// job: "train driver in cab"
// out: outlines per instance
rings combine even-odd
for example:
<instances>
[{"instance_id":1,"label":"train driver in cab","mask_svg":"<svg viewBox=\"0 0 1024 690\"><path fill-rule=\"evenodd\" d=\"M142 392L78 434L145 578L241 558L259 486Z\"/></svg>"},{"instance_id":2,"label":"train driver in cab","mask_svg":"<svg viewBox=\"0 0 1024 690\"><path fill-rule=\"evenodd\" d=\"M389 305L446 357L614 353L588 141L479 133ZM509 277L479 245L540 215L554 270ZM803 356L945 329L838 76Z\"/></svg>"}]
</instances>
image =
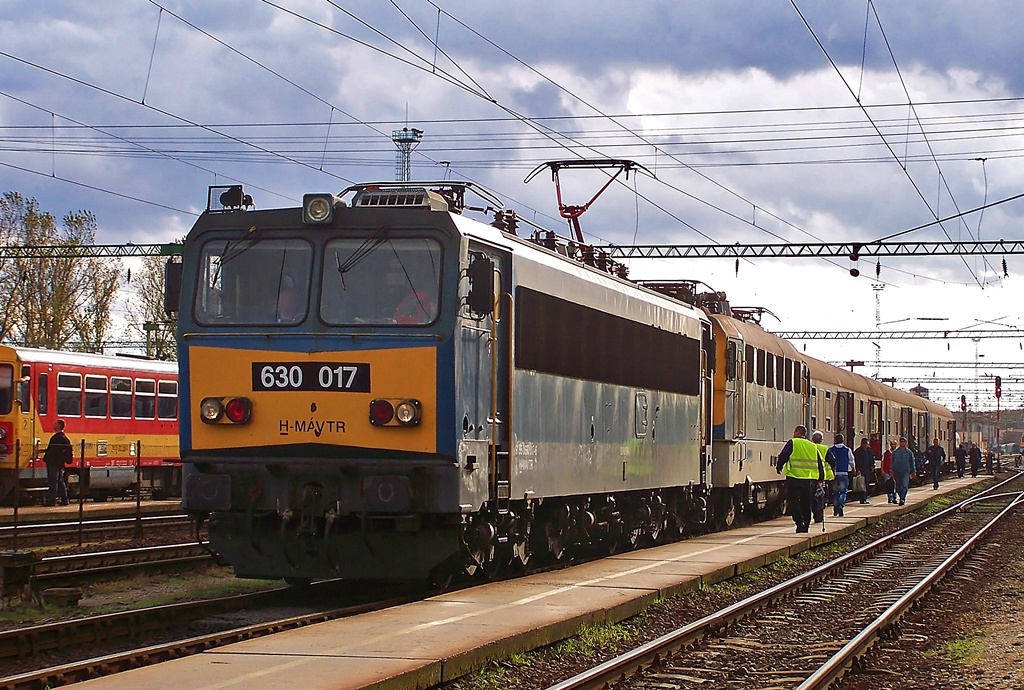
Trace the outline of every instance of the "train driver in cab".
<instances>
[{"instance_id":1,"label":"train driver in cab","mask_svg":"<svg viewBox=\"0 0 1024 690\"><path fill-rule=\"evenodd\" d=\"M304 310L304 302L302 294L296 286L294 279L285 273L282 278L278 296L277 309L277 323L296 323L302 318Z\"/></svg>"}]
</instances>

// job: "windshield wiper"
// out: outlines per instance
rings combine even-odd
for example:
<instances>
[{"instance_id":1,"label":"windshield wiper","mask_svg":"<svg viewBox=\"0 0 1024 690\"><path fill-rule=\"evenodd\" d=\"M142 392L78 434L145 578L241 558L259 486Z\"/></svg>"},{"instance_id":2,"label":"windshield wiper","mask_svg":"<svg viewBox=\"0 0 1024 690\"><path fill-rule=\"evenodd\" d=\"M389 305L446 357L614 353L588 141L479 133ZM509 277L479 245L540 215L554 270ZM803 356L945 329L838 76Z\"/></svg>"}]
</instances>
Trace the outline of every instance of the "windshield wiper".
<instances>
[{"instance_id":1,"label":"windshield wiper","mask_svg":"<svg viewBox=\"0 0 1024 690\"><path fill-rule=\"evenodd\" d=\"M382 225L369 236L348 256L344 262L340 259L340 252L335 251L338 275L339 273L342 289L346 289L344 275L372 253L380 246L388 241L387 234L388 228Z\"/></svg>"}]
</instances>

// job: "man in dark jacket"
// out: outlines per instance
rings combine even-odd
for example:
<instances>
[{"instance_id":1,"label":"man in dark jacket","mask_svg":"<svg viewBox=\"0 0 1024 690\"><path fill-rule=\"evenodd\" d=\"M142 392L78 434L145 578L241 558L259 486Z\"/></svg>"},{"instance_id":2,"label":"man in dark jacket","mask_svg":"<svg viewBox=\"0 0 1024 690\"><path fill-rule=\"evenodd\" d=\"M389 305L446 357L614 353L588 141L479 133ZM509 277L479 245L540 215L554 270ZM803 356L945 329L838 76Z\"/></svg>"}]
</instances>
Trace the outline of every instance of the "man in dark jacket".
<instances>
[{"instance_id":1,"label":"man in dark jacket","mask_svg":"<svg viewBox=\"0 0 1024 690\"><path fill-rule=\"evenodd\" d=\"M874 468L874 455L867 438L862 438L860 446L854 452L854 458L857 472L864 478L864 490L860 498L860 504L869 504L868 495L871 486L873 482Z\"/></svg>"},{"instance_id":2,"label":"man in dark jacket","mask_svg":"<svg viewBox=\"0 0 1024 690\"><path fill-rule=\"evenodd\" d=\"M46 504L52 506L59 501L61 505L68 505L67 485L64 479L64 469L72 460L73 455L71 442L64 433L65 423L62 419L57 419L54 424L54 434L50 439L43 457L47 469L48 491Z\"/></svg>"},{"instance_id":3,"label":"man in dark jacket","mask_svg":"<svg viewBox=\"0 0 1024 690\"><path fill-rule=\"evenodd\" d=\"M955 461L958 478L964 478L966 468L968 451L964 443L960 443L954 451Z\"/></svg>"},{"instance_id":4,"label":"man in dark jacket","mask_svg":"<svg viewBox=\"0 0 1024 690\"><path fill-rule=\"evenodd\" d=\"M942 465L946 458L946 454L937 437L933 439L933 445L928 448L927 455L929 470L931 476L933 480L933 490L939 489L939 477Z\"/></svg>"},{"instance_id":5,"label":"man in dark jacket","mask_svg":"<svg viewBox=\"0 0 1024 690\"><path fill-rule=\"evenodd\" d=\"M978 444L972 442L969 454L972 476L976 478L981 468L982 456L981 449L976 445Z\"/></svg>"}]
</instances>

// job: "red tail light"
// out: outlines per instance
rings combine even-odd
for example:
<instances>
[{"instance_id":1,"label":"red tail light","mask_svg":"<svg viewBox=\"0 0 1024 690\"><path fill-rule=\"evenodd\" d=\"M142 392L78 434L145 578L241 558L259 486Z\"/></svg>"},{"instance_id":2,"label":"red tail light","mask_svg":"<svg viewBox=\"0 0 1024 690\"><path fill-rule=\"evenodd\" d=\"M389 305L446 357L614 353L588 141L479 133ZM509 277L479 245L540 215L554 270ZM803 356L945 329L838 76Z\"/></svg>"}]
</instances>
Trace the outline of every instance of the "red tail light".
<instances>
[{"instance_id":1,"label":"red tail light","mask_svg":"<svg viewBox=\"0 0 1024 690\"><path fill-rule=\"evenodd\" d=\"M242 397L237 397L227 401L225 405L225 414L230 421L237 424L248 422L252 411L252 404L249 399Z\"/></svg>"},{"instance_id":2,"label":"red tail light","mask_svg":"<svg viewBox=\"0 0 1024 690\"><path fill-rule=\"evenodd\" d=\"M370 403L369 413L371 425L382 426L387 424L393 420L395 411L393 405L388 400L376 399Z\"/></svg>"}]
</instances>

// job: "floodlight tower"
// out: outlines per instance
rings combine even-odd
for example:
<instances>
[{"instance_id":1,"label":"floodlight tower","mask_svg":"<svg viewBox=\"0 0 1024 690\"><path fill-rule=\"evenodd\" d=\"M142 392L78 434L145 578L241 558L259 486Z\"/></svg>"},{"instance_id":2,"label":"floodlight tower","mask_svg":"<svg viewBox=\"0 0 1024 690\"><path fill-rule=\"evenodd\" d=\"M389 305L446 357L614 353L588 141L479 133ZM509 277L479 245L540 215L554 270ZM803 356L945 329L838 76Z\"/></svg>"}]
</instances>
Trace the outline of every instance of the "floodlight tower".
<instances>
[{"instance_id":1,"label":"floodlight tower","mask_svg":"<svg viewBox=\"0 0 1024 690\"><path fill-rule=\"evenodd\" d=\"M410 164L411 152L420 142L424 131L414 128L405 127L401 130L394 130L392 136L392 140L398 148L396 155L396 181L406 182L411 180L410 172L411 168Z\"/></svg>"},{"instance_id":2,"label":"floodlight tower","mask_svg":"<svg viewBox=\"0 0 1024 690\"><path fill-rule=\"evenodd\" d=\"M872 283L872 288L875 292L875 315L876 331L880 331L881 322L880 313L880 295L885 286L884 283ZM875 356L875 378L879 380L880 374L881 350L881 343L873 343L876 349Z\"/></svg>"}]
</instances>

